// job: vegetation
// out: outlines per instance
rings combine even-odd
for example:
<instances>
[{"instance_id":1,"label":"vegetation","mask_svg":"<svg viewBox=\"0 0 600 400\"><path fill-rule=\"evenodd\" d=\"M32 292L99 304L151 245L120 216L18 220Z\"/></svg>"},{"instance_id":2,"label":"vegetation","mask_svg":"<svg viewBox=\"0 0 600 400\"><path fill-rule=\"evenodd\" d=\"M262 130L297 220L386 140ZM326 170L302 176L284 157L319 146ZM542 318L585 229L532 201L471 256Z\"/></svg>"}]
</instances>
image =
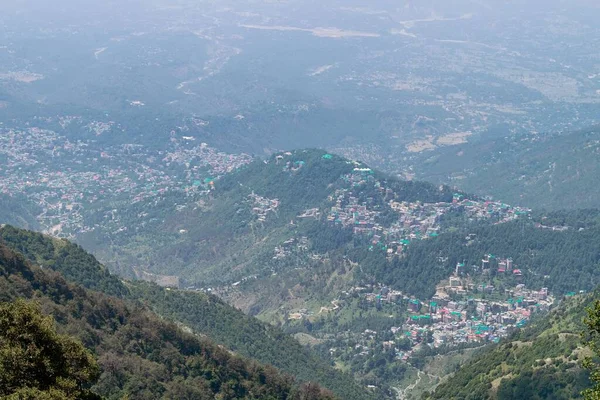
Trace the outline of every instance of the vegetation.
<instances>
[{"instance_id":1,"label":"vegetation","mask_svg":"<svg viewBox=\"0 0 600 400\"><path fill-rule=\"evenodd\" d=\"M482 256L490 253L499 257L512 257L515 267L522 270L523 276L516 278L509 273L501 277L505 287L524 281L529 287L547 287L555 293L562 294L570 291L591 290L600 283L597 272L599 265L595 243L600 239L600 228L596 226L582 230L571 228L565 231L536 228L533 223L512 222L498 225L486 225L444 234L433 240L412 243L405 256L388 262L382 254L372 252L361 259L357 258L361 264L370 266L370 272L376 280L399 288L417 296L429 296L433 294L435 284L448 277L458 262L464 263L468 266L480 266ZM491 269L492 278L501 278L496 269ZM465 234L474 233L474 239L466 239Z\"/></svg>"},{"instance_id":2,"label":"vegetation","mask_svg":"<svg viewBox=\"0 0 600 400\"><path fill-rule=\"evenodd\" d=\"M12 302L21 297L36 299L40 304L40 308L56 317L58 332L76 337L97 357L100 368L99 380L91 387L92 391L108 399L119 399L126 395L131 399L186 398L203 399L322 399L331 399L332 395L312 384L298 386L291 377L281 375L273 368L242 359L217 346L207 339L202 339L181 331L175 324L164 321L141 305L132 305L122 300L67 283L59 274L32 266L20 255L0 244L0 301ZM80 382L85 383L84 378L93 376L82 368ZM67 385L67 380L57 379L58 385ZM10 335L12 322L8 321L7 326ZM75 351L76 347L69 344L70 351ZM82 360L76 357L67 360Z\"/></svg>"},{"instance_id":3,"label":"vegetation","mask_svg":"<svg viewBox=\"0 0 600 400\"><path fill-rule=\"evenodd\" d=\"M127 289L117 277L113 275L92 256L79 246L64 239L51 238L36 232L23 230L7 225L0 229L0 239L8 246L24 255L32 262L42 267L58 271L69 281L77 283L89 289L96 290L111 295L122 297L127 293Z\"/></svg>"},{"instance_id":4,"label":"vegetation","mask_svg":"<svg viewBox=\"0 0 600 400\"><path fill-rule=\"evenodd\" d=\"M590 378L594 385L593 387L588 389L583 392L583 395L586 400L595 400L600 399L600 363L597 361L600 356L600 300L596 300L587 310L587 316L584 321L587 330L584 334L586 344L587 344L592 352L592 355L588 356L584 361L584 365L590 372Z\"/></svg>"},{"instance_id":5,"label":"vegetation","mask_svg":"<svg viewBox=\"0 0 600 400\"><path fill-rule=\"evenodd\" d=\"M442 231L437 238L413 241L401 255L390 259L385 252L369 249L371 238L354 236L350 230L334 226L323 216L331 205L331 198L337 189L347 188L340 177L353 170L356 165L341 157L323 158L324 152L317 150L294 151L284 161L274 156L267 163L258 161L218 181L209 196L171 216L157 215L155 220L164 222L134 232L113 247L103 245L113 238L101 238L90 248L107 260L129 260L156 273L182 276L184 284L197 286L228 285L254 275L266 277L276 274L296 274L296 268L306 268L306 281L315 275L307 271L318 271L324 282L335 271L347 271L347 260L360 266L352 278L359 282L380 283L421 298L427 298L434 293L436 284L448 277L458 262L478 266L483 256L490 253L502 257L511 257L523 274L520 280L530 286L547 287L555 293L584 290L590 290L600 283L595 272L598 262L593 245L600 236L598 210L563 211L537 215L530 221L525 218L510 223L494 224L495 220L479 222L467 218L461 208L445 215L442 221ZM361 202L368 201L371 208L380 211L378 222L384 226L390 223L391 211L385 196L380 193L381 186L390 190L396 201L448 202L452 200L453 190L421 182L405 181L386 176L375 171L374 178L378 184L369 184L351 188L353 195ZM310 240L306 255L296 254L288 260L273 260L273 249L292 237L306 237ZM248 196L254 194L279 201L279 206L262 220L252 213L253 205ZM519 283L510 273L500 276L493 271L492 279L503 286ZM307 209L321 210L321 218L301 220L296 217ZM318 263L308 257L310 253L322 254L328 263ZM324 290L319 282L310 289L315 293ZM265 310L265 305L251 304L259 311ZM464 239L472 233L475 239ZM132 217L142 211L136 209Z\"/></svg>"},{"instance_id":6,"label":"vegetation","mask_svg":"<svg viewBox=\"0 0 600 400\"><path fill-rule=\"evenodd\" d=\"M53 318L43 315L36 304L19 299L11 303L0 303L0 397L11 399L97 399L96 395L89 391L89 388L99 376L99 368L97 363L81 343L68 336L56 334Z\"/></svg>"},{"instance_id":7,"label":"vegetation","mask_svg":"<svg viewBox=\"0 0 600 400\"><path fill-rule=\"evenodd\" d=\"M316 208L322 212L331 207L331 198L337 189L348 188L349 184L343 181L342 176L351 172L357 167L366 167L338 156L323 158L325 151L309 149L295 151L282 162L275 154L266 163L259 160L217 181L210 195L199 199L175 214L163 209L158 212L140 209L140 205L134 206L123 224L134 228L122 233L115 239L111 235L101 236L93 232L79 238L82 245L112 265L125 259L134 265L142 265L153 273L181 276L187 285L202 284L217 285L234 282L250 275L270 273L271 266L264 262L271 259L273 248L293 236L308 236L311 240L311 249L318 252L336 249L347 244L351 237L350 232L337 229L329 230L323 220L304 222L296 217L306 210ZM453 192L450 188L421 182L403 181L374 171L374 177L392 190L395 201L422 201L426 202L451 201ZM369 199L382 214L379 223L389 225L390 208L377 186L373 184L354 189L361 202ZM280 205L262 220L253 213L254 204L250 198L252 194L278 201ZM147 213L146 220L159 222L139 226L138 214Z\"/></svg>"},{"instance_id":8,"label":"vegetation","mask_svg":"<svg viewBox=\"0 0 600 400\"><path fill-rule=\"evenodd\" d=\"M0 238L12 249L19 250L32 262L36 262L62 274L67 280L97 291L142 303L162 316L183 324L243 356L256 360L262 364L271 365L295 377L298 382L317 382L332 390L344 399L364 399L370 397L351 378L335 370L325 361L301 346L298 342L278 329L245 315L214 296L200 293L169 290L145 282L130 282L126 284L111 274L92 256L80 247L65 240L54 239L38 233L6 226L0 229Z\"/></svg>"},{"instance_id":9,"label":"vegetation","mask_svg":"<svg viewBox=\"0 0 600 400\"><path fill-rule=\"evenodd\" d=\"M393 258L380 248L370 246L373 238L354 235L351 229L329 223L325 216L333 195L346 184L340 178L357 165L337 156L324 157L324 151L310 150L293 152L289 159L298 161L290 165L273 156L268 163L256 162L218 181L210 194L176 213L159 212L151 218L158 222L129 235L119 250L156 272L180 274L188 278L186 283L200 287L219 287L219 294L248 313L283 325L286 332L329 338L316 347L322 358L301 347L294 339L239 312L214 296L190 291L167 290L145 283L125 283L113 276L79 246L9 227L0 228L0 235L9 247L24 254L30 261L63 274L68 281L127 300L207 336L239 354L273 366L303 382L317 382L345 399L370 397L350 377L332 369L328 344L335 340L339 348L350 348L336 355L336 366L359 379L360 383L377 386L381 391L372 394L379 397L388 394L389 384L411 373L384 348L372 348L367 356L341 333L373 329L385 336L391 326L401 326L406 315L402 311L382 309L348 296L342 299L340 294L357 285L388 286L424 300L434 294L436 284L450 276L458 262L467 265L462 274L494 284L499 293L521 282L533 288L547 287L555 294L589 290L600 283L597 271L599 264L595 245L600 237L600 218L597 210L566 211L538 214L503 224L468 219L460 208L444 216L440 235L423 240L414 240ZM530 347L517 345L502 349L533 365L546 354L552 361L531 370L505 360L502 351L483 360L462 383L465 388L478 371L487 371L485 380L490 386L470 387L472 396L492 393L510 399L521 393L534 393L540 385L548 387L548 393L564 398L585 387L586 372L576 366L577 350L570 332L549 330ZM398 180L373 172L378 183L384 182L397 201L450 202L454 194L449 188ZM375 184L352 186L352 195L381 212L378 222L386 227L390 222L388 193ZM493 266L485 277L478 270L483 256L491 253L502 259L510 257L523 274L500 273ZM252 195L279 200L279 205L261 220L253 211ZM291 238L306 238L303 251L294 247L283 260L273 258L273 249ZM313 316L323 307L325 314L296 322L288 318L291 313L308 307ZM426 350L412 357L413 366L424 367L433 353ZM497 363L512 365L515 379L501 379ZM317 218L297 219L298 214L314 207L321 215ZM340 308L331 309L331 300L343 300ZM131 218L144 210L135 208Z\"/></svg>"},{"instance_id":10,"label":"vegetation","mask_svg":"<svg viewBox=\"0 0 600 400\"><path fill-rule=\"evenodd\" d=\"M272 365L296 378L299 382L312 381L317 382L331 390L343 399L363 399L368 397L350 376L334 370L328 363L300 345L297 341L280 330L241 313L214 296L200 293L163 289L153 284L138 282L131 286L132 296L150 306L159 314L184 324L197 332L204 334L235 352L265 364Z\"/></svg>"},{"instance_id":11,"label":"vegetation","mask_svg":"<svg viewBox=\"0 0 600 400\"><path fill-rule=\"evenodd\" d=\"M492 347L481 349L473 359L458 369L456 373L438 386L433 394L425 394L422 398L435 399L516 399L572 399L580 397L579 393L589 385L589 374L580 366L584 352L580 342L580 333L583 327L582 322L586 307L594 297L584 296L569 299L546 318L538 320L528 328L518 331L511 337Z\"/></svg>"}]
</instances>

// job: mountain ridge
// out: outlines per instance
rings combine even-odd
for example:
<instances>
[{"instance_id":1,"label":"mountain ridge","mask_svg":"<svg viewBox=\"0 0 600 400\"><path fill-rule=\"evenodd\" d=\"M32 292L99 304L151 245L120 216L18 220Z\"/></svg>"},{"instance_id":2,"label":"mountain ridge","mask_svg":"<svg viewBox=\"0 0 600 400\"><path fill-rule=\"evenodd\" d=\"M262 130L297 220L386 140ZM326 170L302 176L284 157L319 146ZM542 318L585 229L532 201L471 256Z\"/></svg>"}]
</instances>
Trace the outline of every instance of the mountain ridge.
<instances>
[{"instance_id":1,"label":"mountain ridge","mask_svg":"<svg viewBox=\"0 0 600 400\"><path fill-rule=\"evenodd\" d=\"M208 294L168 290L149 283L122 281L107 271L95 258L80 247L65 240L50 237L34 232L17 229L10 226L0 227L0 243L22 252L29 260L43 264L45 270L52 270L62 274L70 281L94 290L145 306L162 317L182 324L197 334L205 335L213 341L242 356L257 360L265 365L272 365L293 376L301 382L318 381L333 388L342 397L348 399L370 399L368 392L361 393L361 388L353 382L352 378L333 370L326 362L302 347L292 338L273 327L257 321L226 304L215 296Z\"/></svg>"}]
</instances>

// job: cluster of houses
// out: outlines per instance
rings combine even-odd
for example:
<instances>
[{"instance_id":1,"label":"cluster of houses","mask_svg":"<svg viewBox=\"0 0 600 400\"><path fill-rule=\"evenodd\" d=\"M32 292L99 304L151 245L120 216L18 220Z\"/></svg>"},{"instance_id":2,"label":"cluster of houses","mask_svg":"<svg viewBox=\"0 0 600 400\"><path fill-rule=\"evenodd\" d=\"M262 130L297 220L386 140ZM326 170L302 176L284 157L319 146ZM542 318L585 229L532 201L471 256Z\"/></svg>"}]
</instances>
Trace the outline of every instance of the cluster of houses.
<instances>
[{"instance_id":1,"label":"cluster of houses","mask_svg":"<svg viewBox=\"0 0 600 400\"><path fill-rule=\"evenodd\" d=\"M353 336L354 350L356 356L367 356L375 348L381 348L387 352L393 352L398 359L406 361L423 346L435 348L443 346L476 345L491 342L497 342L515 329L525 326L535 313L548 311L554 302L554 298L548 293L547 287L537 290L527 289L523 283L507 290L502 299L488 300L474 296L466 296L459 300L453 300L446 296L437 294L434 298L424 301L406 296L401 293L382 286L356 287L344 294L358 293L369 302L379 305L387 304L386 310L396 307L407 316L403 324L391 327L387 333L368 329ZM308 317L310 313L294 313L295 318ZM339 350L334 347L329 351L334 354Z\"/></svg>"},{"instance_id":2,"label":"cluster of houses","mask_svg":"<svg viewBox=\"0 0 600 400\"><path fill-rule=\"evenodd\" d=\"M110 146L102 146L92 141L74 141L51 130L31 127L24 129L1 129L0 134L0 193L8 195L25 195L39 207L38 221L50 233L70 236L96 229L98 223L97 218L89 218L87 210L103 210L103 226L110 226L114 233L127 228L119 225L121 210L117 207L110 207L110 203L121 202L132 204L143 201L159 200L173 193L179 193L184 197L192 193L211 190L219 177L251 162L253 157L245 154L234 155L220 152L204 143L196 144L193 137L171 137L167 150L153 150L139 145L129 144ZM89 129L98 135L110 128L111 124L98 122L85 125L81 129ZM58 121L63 127L73 122L73 118L63 118Z\"/></svg>"},{"instance_id":3,"label":"cluster of houses","mask_svg":"<svg viewBox=\"0 0 600 400\"><path fill-rule=\"evenodd\" d=\"M385 304L400 307L400 311L406 311L407 318L403 324L389 329L396 339L382 344L390 351L395 351L398 358L406 360L424 344L432 347L451 346L473 343L497 342L516 328L524 327L535 313L548 311L555 301L546 288L532 290L521 284L486 298L477 294L493 294L493 288L483 284L475 285L455 275L444 284L438 287L434 297L426 301L404 295L400 292L384 287L372 287L373 291L365 292L365 288L354 288L353 291L360 292L366 300L379 306ZM376 332L366 331L363 335L371 344ZM398 348L395 343L410 342L409 348Z\"/></svg>"},{"instance_id":4,"label":"cluster of houses","mask_svg":"<svg viewBox=\"0 0 600 400\"><path fill-rule=\"evenodd\" d=\"M408 296L403 293L380 284L357 286L341 292L336 305L343 307L357 297L386 314L396 315L397 321L402 323L380 332L370 329L356 333L346 332L342 335L336 335L336 339L353 344L352 355L357 356L367 356L377 349L393 353L397 359L406 361L424 346L432 348L464 346L473 346L498 341L516 329L526 326L535 314L549 311L555 300L546 287L535 290L528 288L523 282L499 292L492 284L483 283L490 277L485 271L500 266L508 270L513 266L511 258L496 258L487 253L482 259L482 272L478 277L463 274L462 265L457 265L454 274L440 284L432 298L424 300ZM312 313L299 311L293 315L297 318L310 318ZM342 348L332 347L330 351L332 355L347 351Z\"/></svg>"},{"instance_id":5,"label":"cluster of houses","mask_svg":"<svg viewBox=\"0 0 600 400\"><path fill-rule=\"evenodd\" d=\"M459 209L464 213L466 218L479 220L493 218L496 223L502 223L514 220L521 216L529 214L531 210L519 207L510 206L499 202L468 199L457 193L453 197L452 202L444 202L430 203L399 201L392 199L386 201L387 206L397 214L397 219L388 226L383 226L378 220L382 213L380 206L373 206L378 203L369 198L361 200L358 196L354 194L355 188L365 184L374 184L378 190L385 199L391 191L374 178L372 171L368 168L355 168L352 174L346 175L342 178L346 184L344 188L338 189L329 197L329 201L333 204L328 212L327 217L328 222L352 228L355 234L365 235L371 237L373 248L377 246L386 250L391 255L401 253L403 248L414 240L426 239L438 236L442 227L441 223L444 216Z\"/></svg>"},{"instance_id":6,"label":"cluster of houses","mask_svg":"<svg viewBox=\"0 0 600 400\"><path fill-rule=\"evenodd\" d=\"M206 143L202 143L194 146L195 138L190 136L184 136L180 139L172 138L170 142L174 144L174 149L166 154L162 160L168 166L172 163L176 163L185 165L190 174L207 168L214 174L218 176L231 172L248 164L253 160L252 156L245 154L231 154L218 151L210 146ZM210 177L206 177L209 179L206 183L210 181Z\"/></svg>"},{"instance_id":7,"label":"cluster of houses","mask_svg":"<svg viewBox=\"0 0 600 400\"><path fill-rule=\"evenodd\" d=\"M269 214L272 213L276 214L280 203L278 199L271 199L264 197L258 195L253 192L247 196L251 204L251 209L252 213L256 216L259 222L265 222Z\"/></svg>"},{"instance_id":8,"label":"cluster of houses","mask_svg":"<svg viewBox=\"0 0 600 400\"><path fill-rule=\"evenodd\" d=\"M431 343L435 348L444 345L454 345L463 343L497 341L501 338L507 336L514 328L525 326L534 313L548 311L555 300L548 293L547 287L539 290L528 290L521 284L515 288L509 290L508 298L493 300L471 297L458 301L451 300L447 297L437 296L426 302L422 302L416 299L410 299L408 303L409 317L403 326L392 329L394 333L410 338L414 346L421 344L426 337L431 337Z\"/></svg>"}]
</instances>

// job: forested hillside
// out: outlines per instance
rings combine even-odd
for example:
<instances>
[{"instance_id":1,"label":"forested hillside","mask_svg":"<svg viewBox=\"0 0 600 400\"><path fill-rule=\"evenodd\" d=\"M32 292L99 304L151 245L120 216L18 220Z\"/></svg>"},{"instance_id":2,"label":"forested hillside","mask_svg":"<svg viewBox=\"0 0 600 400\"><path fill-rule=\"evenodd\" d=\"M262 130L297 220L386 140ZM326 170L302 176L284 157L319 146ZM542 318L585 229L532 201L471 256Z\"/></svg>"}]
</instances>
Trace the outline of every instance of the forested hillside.
<instances>
[{"instance_id":1,"label":"forested hillside","mask_svg":"<svg viewBox=\"0 0 600 400\"><path fill-rule=\"evenodd\" d=\"M13 249L21 252L31 261L62 274L67 280L101 292L142 303L154 310L160 315L182 324L241 355L255 360L266 365L272 365L284 372L293 376L300 382L318 382L337 393L344 399L367 399L369 395L353 381L351 376L336 371L326 362L300 345L296 340L277 329L248 316L228 305L213 295L164 289L152 284L141 282L123 282L109 273L95 258L78 246L66 240L53 238L34 232L22 230L10 226L0 227L0 241Z\"/></svg>"},{"instance_id":2,"label":"forested hillside","mask_svg":"<svg viewBox=\"0 0 600 400\"><path fill-rule=\"evenodd\" d=\"M4 242L5 245L22 254L32 262L39 266L59 272L66 280L103 293L119 297L125 297L129 291L117 276L111 275L109 271L97 261L95 257L88 253L79 246L64 239L55 238L31 231L23 230L7 225L0 229L0 242Z\"/></svg>"},{"instance_id":3,"label":"forested hillside","mask_svg":"<svg viewBox=\"0 0 600 400\"><path fill-rule=\"evenodd\" d=\"M452 202L454 192L448 187L419 182L403 181L372 170L366 165L318 150L301 150L273 155L267 162L259 160L211 183L208 195L180 207L178 212L164 211L161 224L145 227L132 212L130 228L115 235L99 236L97 232L81 235L77 240L85 247L112 264L127 262L158 274L179 276L186 284L211 283L230 283L256 273L262 274L271 269L265 267L263 260L272 256L273 249L292 236L309 236L313 220L324 221L339 196L355 196L360 204L368 204L368 209L379 215L369 223L389 227L396 219L388 203L392 200L399 202ZM145 215L139 205L135 212ZM336 239L322 235L328 241Z\"/></svg>"},{"instance_id":4,"label":"forested hillside","mask_svg":"<svg viewBox=\"0 0 600 400\"><path fill-rule=\"evenodd\" d=\"M53 316L57 320L59 332L76 337L97 357L101 372L98 381L92 386L92 391L109 399L117 399L126 396L131 399L183 398L205 399L222 398L275 399L334 398L314 385L297 386L292 378L280 375L276 370L232 355L208 340L183 332L172 323L164 321L142 306L130 305L123 301L67 283L60 275L54 272L47 272L29 264L24 257L0 244L0 301L13 301L18 298L29 298L38 302L44 312Z\"/></svg>"},{"instance_id":5,"label":"forested hillside","mask_svg":"<svg viewBox=\"0 0 600 400\"><path fill-rule=\"evenodd\" d=\"M425 153L418 156L420 166L418 175L420 179L443 182L451 182L465 190L484 195L491 195L506 202L538 208L556 209L596 208L600 207L599 177L600 173L600 127L594 127L589 129L561 134L532 136L528 135L489 138L441 150L435 156Z\"/></svg>"},{"instance_id":6,"label":"forested hillside","mask_svg":"<svg viewBox=\"0 0 600 400\"><path fill-rule=\"evenodd\" d=\"M394 287L398 287L413 295L430 296L434 293L435 285L447 277L458 263L462 263L470 267L469 274L476 276L484 256L490 253L496 257L512 258L514 265L522 272L517 276L511 273L498 272L497 268L491 269L489 274L485 279L500 282L500 289L519 283L525 283L529 286L538 287L546 286L555 293L562 294L571 291L590 290L600 284L600 277L597 272L600 267L600 251L596 245L600 239L600 226L596 223L584 228L575 222L573 217L567 217L570 224L562 224L569 213L564 212L559 214L550 214L550 218L542 221L549 224L561 222L560 225L551 225L544 228L534 221L519 221L495 225L481 225L453 232L442 234L434 240L412 243L403 257L393 259L390 263L382 254L372 253L361 263L369 266L374 279ZM588 215L597 215L597 211L589 210Z\"/></svg>"},{"instance_id":7,"label":"forested hillside","mask_svg":"<svg viewBox=\"0 0 600 400\"><path fill-rule=\"evenodd\" d=\"M550 399L563 400L581 398L580 392L590 386L589 372L581 367L584 356L589 355L589 350L582 346L581 334L584 330L583 318L586 310L598 296L597 292L588 296L580 296L568 299L546 318L540 319L536 323L490 349L485 348L469 362L462 366L455 374L439 385L433 394L422 396L428 399L466 399L473 400L484 399L507 400L530 399Z\"/></svg>"}]
</instances>

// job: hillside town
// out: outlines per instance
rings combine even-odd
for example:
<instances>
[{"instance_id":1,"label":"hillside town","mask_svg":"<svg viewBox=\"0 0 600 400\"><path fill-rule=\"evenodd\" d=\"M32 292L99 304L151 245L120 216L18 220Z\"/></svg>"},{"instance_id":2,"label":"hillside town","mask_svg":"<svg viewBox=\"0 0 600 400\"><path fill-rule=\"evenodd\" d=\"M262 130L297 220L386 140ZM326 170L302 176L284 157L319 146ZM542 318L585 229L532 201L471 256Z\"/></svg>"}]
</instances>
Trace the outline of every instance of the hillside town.
<instances>
[{"instance_id":1,"label":"hillside town","mask_svg":"<svg viewBox=\"0 0 600 400\"><path fill-rule=\"evenodd\" d=\"M113 233L126 230L118 204L135 204L141 202L151 205L174 197L174 208L185 201L186 197L212 190L218 178L251 162L253 158L246 154L229 154L218 151L204 143L196 143L193 137L171 135L166 150L155 150L136 144L102 146L92 141L73 140L52 130L33 127L23 129L2 129L0 138L0 194L11 196L26 195L36 209L36 215L40 224L48 233L68 237L95 230L99 227L98 214L102 215L104 228ZM105 134L115 126L110 123L97 122L88 124L81 129L92 129L96 135ZM57 121L65 128L78 119L61 118ZM93 161L94 169L90 170L89 161ZM144 214L140 214L140 218L144 221Z\"/></svg>"},{"instance_id":2,"label":"hillside town","mask_svg":"<svg viewBox=\"0 0 600 400\"><path fill-rule=\"evenodd\" d=\"M468 220L490 220L497 224L512 221L522 216L526 216L532 211L526 208L516 207L490 200L470 199L459 193L455 193L451 202L440 202L432 203L395 201L393 190L384 186L381 182L376 180L371 169L356 167L353 172L342 177L345 187L336 190L334 194L329 197L329 201L333 204L328 212L327 221L334 224L352 228L354 233L372 238L372 245L387 250L389 254L400 254L404 246L408 245L413 240L427 239L438 236L442 228L442 221L447 214L460 210ZM361 199L354 193L366 185L373 185L388 207L397 215L397 220L386 226L379 221L382 213L381 207L374 207L374 198Z\"/></svg>"},{"instance_id":3,"label":"hillside town","mask_svg":"<svg viewBox=\"0 0 600 400\"><path fill-rule=\"evenodd\" d=\"M401 292L382 285L366 285L354 287L341 293L338 300L334 300L335 308L322 307L318 314L325 312L333 312L348 305L357 297L381 312L404 316L401 324L393 326L383 333L370 328L358 333L342 332L336 335L331 343L353 343L353 357L368 356L377 348L393 353L398 360L407 361L426 346L431 349L461 347L474 347L488 343L495 343L507 336L516 329L526 326L536 314L548 312L556 301L547 288L531 289L522 284L506 289L501 293L496 293L493 286L475 283L471 280L453 274L449 279L441 283L437 288L435 296L428 300L423 300L407 296ZM316 311L302 309L289 314L289 319L316 318ZM330 352L334 357L347 351L343 347L339 348L332 344Z\"/></svg>"}]
</instances>

